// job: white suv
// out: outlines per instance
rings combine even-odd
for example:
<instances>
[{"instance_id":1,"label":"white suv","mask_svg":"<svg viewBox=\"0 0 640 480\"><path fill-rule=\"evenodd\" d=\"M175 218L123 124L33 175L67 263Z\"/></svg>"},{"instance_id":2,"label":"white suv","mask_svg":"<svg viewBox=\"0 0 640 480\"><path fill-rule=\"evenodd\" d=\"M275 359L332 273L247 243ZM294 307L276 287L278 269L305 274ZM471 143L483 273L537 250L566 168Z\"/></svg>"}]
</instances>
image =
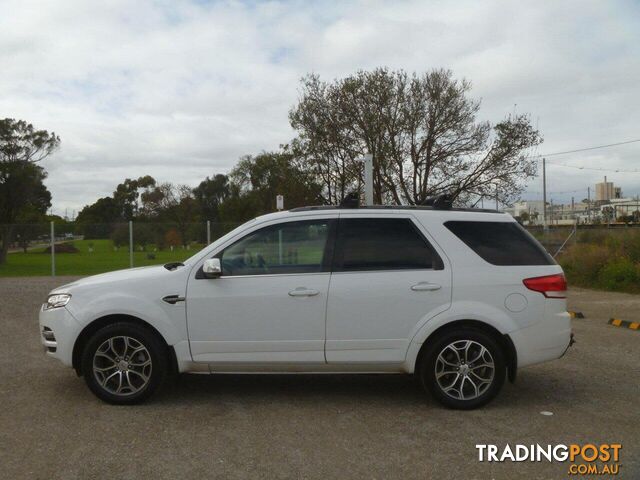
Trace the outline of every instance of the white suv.
<instances>
[{"instance_id":1,"label":"white suv","mask_svg":"<svg viewBox=\"0 0 640 480\"><path fill-rule=\"evenodd\" d=\"M74 368L98 397L110 403L129 404L146 400L172 372L395 373L414 374L426 390L447 407L467 409L485 404L499 392L507 375L512 382L518 368L561 357L572 341L570 318L566 311L566 284L562 270L533 237L507 214L489 211L426 207L368 207L364 208L310 207L261 216L230 232L183 263L124 270L90 277L52 290L39 315L41 338L47 354Z\"/></svg>"}]
</instances>

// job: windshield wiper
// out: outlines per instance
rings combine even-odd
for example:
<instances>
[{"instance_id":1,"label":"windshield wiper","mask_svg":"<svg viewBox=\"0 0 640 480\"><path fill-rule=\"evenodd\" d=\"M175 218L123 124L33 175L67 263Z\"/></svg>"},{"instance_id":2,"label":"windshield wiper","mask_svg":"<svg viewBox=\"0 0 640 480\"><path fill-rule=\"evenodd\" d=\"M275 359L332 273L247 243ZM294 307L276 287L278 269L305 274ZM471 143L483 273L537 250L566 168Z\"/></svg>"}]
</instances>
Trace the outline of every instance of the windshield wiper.
<instances>
[{"instance_id":1,"label":"windshield wiper","mask_svg":"<svg viewBox=\"0 0 640 480\"><path fill-rule=\"evenodd\" d=\"M165 268L170 271L176 270L179 266L180 267L185 265L181 262L170 262L166 264L164 264L164 268Z\"/></svg>"}]
</instances>

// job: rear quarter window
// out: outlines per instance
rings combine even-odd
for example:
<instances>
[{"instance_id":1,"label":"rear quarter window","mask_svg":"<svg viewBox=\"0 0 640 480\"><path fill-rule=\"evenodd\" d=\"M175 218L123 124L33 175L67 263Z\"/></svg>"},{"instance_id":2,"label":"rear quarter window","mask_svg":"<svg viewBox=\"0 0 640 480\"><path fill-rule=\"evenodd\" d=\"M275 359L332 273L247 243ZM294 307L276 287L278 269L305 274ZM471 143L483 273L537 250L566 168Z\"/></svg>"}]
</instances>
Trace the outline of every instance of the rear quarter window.
<instances>
[{"instance_id":1,"label":"rear quarter window","mask_svg":"<svg viewBox=\"0 0 640 480\"><path fill-rule=\"evenodd\" d=\"M554 260L542 246L525 229L515 222L452 221L444 222L444 225L478 255L490 264L501 266L520 266L551 265L557 264Z\"/></svg>"}]
</instances>

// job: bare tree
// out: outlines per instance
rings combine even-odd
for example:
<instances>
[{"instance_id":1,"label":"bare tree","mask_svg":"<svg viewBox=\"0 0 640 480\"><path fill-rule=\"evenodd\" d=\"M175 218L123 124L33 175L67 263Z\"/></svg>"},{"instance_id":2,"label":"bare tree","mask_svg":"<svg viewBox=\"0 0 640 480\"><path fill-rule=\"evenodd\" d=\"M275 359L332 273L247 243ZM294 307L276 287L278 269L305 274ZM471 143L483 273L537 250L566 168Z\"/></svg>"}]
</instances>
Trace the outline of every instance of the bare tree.
<instances>
[{"instance_id":1,"label":"bare tree","mask_svg":"<svg viewBox=\"0 0 640 480\"><path fill-rule=\"evenodd\" d=\"M374 199L375 203L418 204L434 194L450 193L461 203L468 203L478 198L498 196L503 203L515 198L523 190L523 181L535 174L536 163L526 156L527 149L541 143L541 136L531 125L528 117L523 115L508 118L494 125L476 120L481 103L468 97L472 85L466 80L455 80L449 70L434 70L421 75L378 69L370 72L360 71L349 77L329 83L322 81L316 74L302 78L302 92L298 103L290 112L290 122L298 134L290 147L300 162L312 171L323 186L324 201L337 204L350 190L360 190L362 183L362 167L355 159L367 152L372 153L374 161Z\"/></svg>"}]
</instances>

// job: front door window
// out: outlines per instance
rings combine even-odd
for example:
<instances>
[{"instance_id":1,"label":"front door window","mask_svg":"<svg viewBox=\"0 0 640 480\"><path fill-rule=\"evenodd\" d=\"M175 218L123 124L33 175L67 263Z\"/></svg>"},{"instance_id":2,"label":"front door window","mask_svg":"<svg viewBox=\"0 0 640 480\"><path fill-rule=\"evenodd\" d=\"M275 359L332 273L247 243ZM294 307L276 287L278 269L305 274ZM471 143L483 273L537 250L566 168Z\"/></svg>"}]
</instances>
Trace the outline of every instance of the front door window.
<instances>
[{"instance_id":1,"label":"front door window","mask_svg":"<svg viewBox=\"0 0 640 480\"><path fill-rule=\"evenodd\" d=\"M221 256L221 260L224 276L262 275L308 273L327 271L328 266L325 260L329 226L329 220L320 220L316 221L302 221L285 223L267 227L250 234L224 250Z\"/></svg>"}]
</instances>

